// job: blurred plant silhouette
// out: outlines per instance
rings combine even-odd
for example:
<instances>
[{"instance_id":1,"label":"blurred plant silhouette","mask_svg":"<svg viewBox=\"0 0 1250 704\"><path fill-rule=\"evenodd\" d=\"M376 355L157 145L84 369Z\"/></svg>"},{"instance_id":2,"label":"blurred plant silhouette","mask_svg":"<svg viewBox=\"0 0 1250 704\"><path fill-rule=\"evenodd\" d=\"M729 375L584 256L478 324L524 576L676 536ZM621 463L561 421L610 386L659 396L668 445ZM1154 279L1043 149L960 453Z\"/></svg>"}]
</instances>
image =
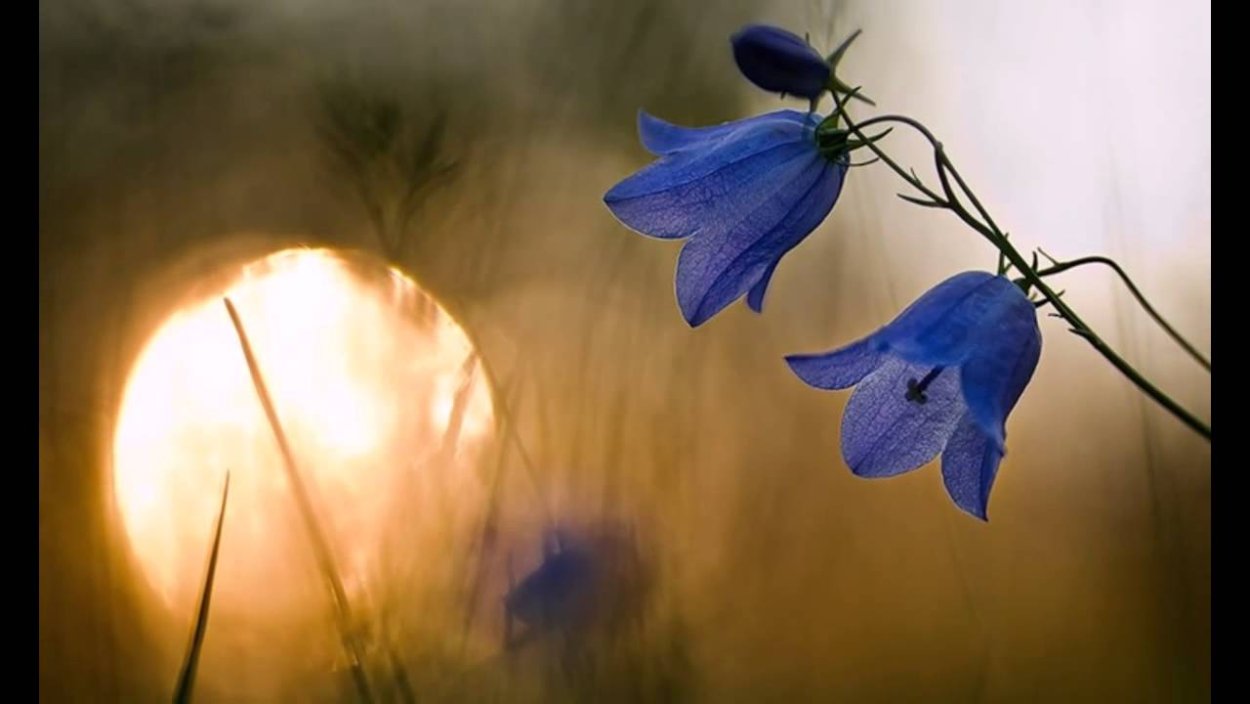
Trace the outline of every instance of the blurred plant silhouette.
<instances>
[{"instance_id":1,"label":"blurred plant silhouette","mask_svg":"<svg viewBox=\"0 0 1250 704\"><path fill-rule=\"evenodd\" d=\"M419 114L406 110L399 100L382 91L365 87L361 84L340 79L323 83L319 91L322 113L319 132L338 172L347 178L373 226L380 251L391 263L400 263L407 252L409 227L421 208L424 197L453 178L458 162L450 157L446 137L447 114L442 108L434 107ZM430 97L428 105L438 106L437 97Z\"/></svg>"}]
</instances>

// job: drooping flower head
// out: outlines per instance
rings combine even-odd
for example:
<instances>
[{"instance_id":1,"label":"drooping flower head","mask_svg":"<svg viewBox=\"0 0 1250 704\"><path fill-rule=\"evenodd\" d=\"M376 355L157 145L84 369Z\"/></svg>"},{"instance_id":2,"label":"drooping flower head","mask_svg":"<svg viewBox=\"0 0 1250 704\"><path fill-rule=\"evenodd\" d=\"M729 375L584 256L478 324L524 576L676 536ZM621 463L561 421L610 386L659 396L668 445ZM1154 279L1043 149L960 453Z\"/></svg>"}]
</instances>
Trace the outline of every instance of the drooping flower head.
<instances>
[{"instance_id":1,"label":"drooping flower head","mask_svg":"<svg viewBox=\"0 0 1250 704\"><path fill-rule=\"evenodd\" d=\"M506 594L504 604L507 615L535 628L546 628L574 625L586 619L588 613L593 607L593 600L599 571L592 554L579 548L569 548L546 554L542 564Z\"/></svg>"},{"instance_id":2,"label":"drooping flower head","mask_svg":"<svg viewBox=\"0 0 1250 704\"><path fill-rule=\"evenodd\" d=\"M691 327L701 324L745 294L750 308L759 313L769 281L781 257L803 240L824 220L837 201L849 163L847 134L816 114L784 110L706 128L682 128L640 112L638 126L642 144L659 159L611 188L603 199L618 220L641 234L662 239L688 238L677 263L676 290L681 311Z\"/></svg>"},{"instance_id":3,"label":"drooping flower head","mask_svg":"<svg viewBox=\"0 0 1250 704\"><path fill-rule=\"evenodd\" d=\"M545 635L559 634L562 639L579 640L595 632L611 634L623 623L622 618L639 616L646 607L651 575L648 563L643 557L632 525L601 521L567 530L558 527L546 535L542 562L518 583L513 584L503 599L505 615L505 644L512 648ZM513 625L518 627L515 639Z\"/></svg>"},{"instance_id":4,"label":"drooping flower head","mask_svg":"<svg viewBox=\"0 0 1250 704\"><path fill-rule=\"evenodd\" d=\"M806 384L823 389L856 388L844 411L841 429L842 456L856 476L888 477L916 469L942 454L942 479L951 498L963 510L986 521L989 494L1005 449L1005 421L1034 372L1042 345L1034 306L1016 284L1004 277L975 271L958 274L930 290L884 327L858 341L829 353L786 357L791 368Z\"/></svg>"},{"instance_id":5,"label":"drooping flower head","mask_svg":"<svg viewBox=\"0 0 1250 704\"><path fill-rule=\"evenodd\" d=\"M732 36L731 41L735 60L741 72L755 85L767 91L804 97L815 101L827 87L831 74L831 66L804 39L786 30L766 25L749 25Z\"/></svg>"}]
</instances>

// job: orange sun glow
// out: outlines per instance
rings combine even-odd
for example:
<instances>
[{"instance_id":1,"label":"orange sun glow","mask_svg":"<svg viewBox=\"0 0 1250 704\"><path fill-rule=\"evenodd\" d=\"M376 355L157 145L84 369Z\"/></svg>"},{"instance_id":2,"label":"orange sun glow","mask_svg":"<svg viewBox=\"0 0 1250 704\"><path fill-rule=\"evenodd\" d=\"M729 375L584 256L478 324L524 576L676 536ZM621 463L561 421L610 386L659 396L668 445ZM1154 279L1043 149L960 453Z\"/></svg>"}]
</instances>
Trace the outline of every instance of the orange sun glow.
<instances>
[{"instance_id":1,"label":"orange sun glow","mask_svg":"<svg viewBox=\"0 0 1250 704\"><path fill-rule=\"evenodd\" d=\"M424 513L431 496L462 497L479 482L472 469L493 431L491 402L485 379L464 331L408 278L379 264L367 272L327 250L287 250L248 265L225 291L174 312L149 341L130 371L114 436L114 493L120 519L136 562L154 591L170 606L192 604L202 579L227 469L232 480L214 598L245 604L263 594L270 605L284 602L284 593L309 592L309 539L298 517L273 429L266 417L223 298L228 296L237 310L305 485L310 489L348 587L368 581L388 532Z\"/></svg>"}]
</instances>

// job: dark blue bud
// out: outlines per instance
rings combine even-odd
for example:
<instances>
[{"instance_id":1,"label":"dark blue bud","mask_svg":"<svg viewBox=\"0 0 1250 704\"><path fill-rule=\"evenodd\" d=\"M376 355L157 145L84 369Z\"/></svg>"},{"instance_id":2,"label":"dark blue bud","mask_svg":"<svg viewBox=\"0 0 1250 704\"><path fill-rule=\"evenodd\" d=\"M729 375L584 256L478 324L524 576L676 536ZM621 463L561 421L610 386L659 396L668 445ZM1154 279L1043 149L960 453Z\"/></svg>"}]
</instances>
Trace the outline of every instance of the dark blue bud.
<instances>
[{"instance_id":1,"label":"dark blue bud","mask_svg":"<svg viewBox=\"0 0 1250 704\"><path fill-rule=\"evenodd\" d=\"M757 86L767 91L813 99L818 98L826 88L832 71L822 56L797 35L779 28L763 25L749 25L731 37L735 60L742 74Z\"/></svg>"}]
</instances>

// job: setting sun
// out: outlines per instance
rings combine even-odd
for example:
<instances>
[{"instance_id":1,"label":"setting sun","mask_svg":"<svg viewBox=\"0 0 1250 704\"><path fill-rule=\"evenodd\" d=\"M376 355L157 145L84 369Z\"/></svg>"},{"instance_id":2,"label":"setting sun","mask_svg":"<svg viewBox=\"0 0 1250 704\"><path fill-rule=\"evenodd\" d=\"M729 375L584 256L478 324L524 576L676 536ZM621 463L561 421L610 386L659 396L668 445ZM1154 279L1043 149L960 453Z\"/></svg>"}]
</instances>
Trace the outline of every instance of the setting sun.
<instances>
[{"instance_id":1,"label":"setting sun","mask_svg":"<svg viewBox=\"0 0 1250 704\"><path fill-rule=\"evenodd\" d=\"M228 297L237 310L300 474L337 558L344 585L353 590L368 581L382 543L400 515L415 521L432 493L462 497L478 481L471 469L493 428L490 395L473 348L460 327L409 279L393 269L361 267L325 250L289 250L252 264L225 290L173 313L148 342L129 375L114 441L114 488L119 514L135 558L153 589L167 605L188 606L200 583L226 471L232 483L222 548L222 572L216 591L227 605L254 603L260 595L266 610L319 586L309 568L309 546L284 469L283 460L223 298Z\"/></svg>"}]
</instances>

